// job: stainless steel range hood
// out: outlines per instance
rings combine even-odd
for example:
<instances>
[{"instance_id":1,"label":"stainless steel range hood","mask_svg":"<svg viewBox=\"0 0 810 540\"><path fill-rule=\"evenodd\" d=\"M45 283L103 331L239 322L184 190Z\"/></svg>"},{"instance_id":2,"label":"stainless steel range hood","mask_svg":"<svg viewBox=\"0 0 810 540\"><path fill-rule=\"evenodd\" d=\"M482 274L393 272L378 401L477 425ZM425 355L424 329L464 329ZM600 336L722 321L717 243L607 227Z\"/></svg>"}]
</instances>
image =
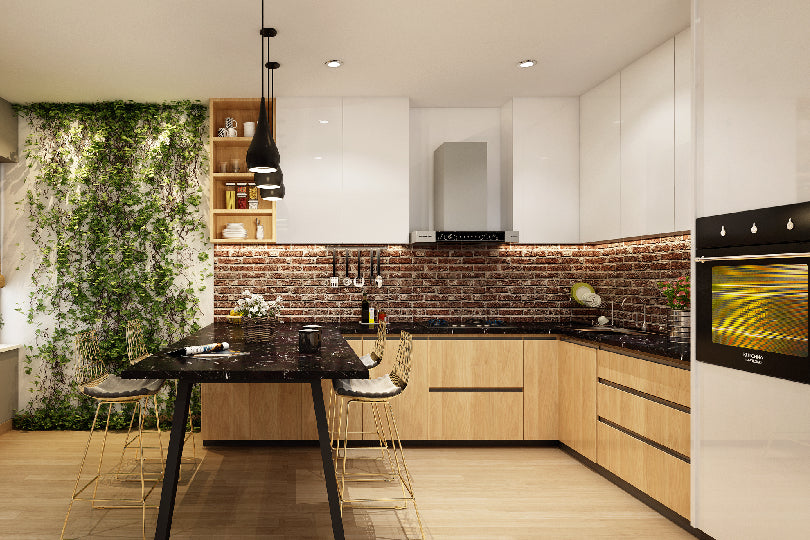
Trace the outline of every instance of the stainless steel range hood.
<instances>
[{"instance_id":1,"label":"stainless steel range hood","mask_svg":"<svg viewBox=\"0 0 810 540\"><path fill-rule=\"evenodd\" d=\"M487 142L444 142L434 153L434 226L437 230L429 231L412 231L410 237L411 243L448 242L518 242L519 236L517 231L499 231L487 230Z\"/></svg>"}]
</instances>

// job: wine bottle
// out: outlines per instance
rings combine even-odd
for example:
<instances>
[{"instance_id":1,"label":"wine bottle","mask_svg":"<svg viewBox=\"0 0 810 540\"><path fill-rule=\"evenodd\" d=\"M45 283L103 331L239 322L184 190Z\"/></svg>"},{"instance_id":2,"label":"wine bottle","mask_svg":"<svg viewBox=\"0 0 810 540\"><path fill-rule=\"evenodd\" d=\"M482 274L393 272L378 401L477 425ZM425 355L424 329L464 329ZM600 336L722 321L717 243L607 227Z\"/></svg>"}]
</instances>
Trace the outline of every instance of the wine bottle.
<instances>
[{"instance_id":1,"label":"wine bottle","mask_svg":"<svg viewBox=\"0 0 810 540\"><path fill-rule=\"evenodd\" d=\"M364 291L362 296L361 311L361 323L369 323L369 303L367 299L367 295Z\"/></svg>"}]
</instances>

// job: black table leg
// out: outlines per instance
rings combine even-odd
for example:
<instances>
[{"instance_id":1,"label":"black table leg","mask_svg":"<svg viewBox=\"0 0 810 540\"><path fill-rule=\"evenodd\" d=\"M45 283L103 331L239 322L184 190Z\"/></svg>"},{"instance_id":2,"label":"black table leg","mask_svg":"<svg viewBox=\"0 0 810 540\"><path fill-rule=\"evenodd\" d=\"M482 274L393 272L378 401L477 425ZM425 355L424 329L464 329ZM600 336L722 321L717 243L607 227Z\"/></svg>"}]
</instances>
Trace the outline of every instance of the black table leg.
<instances>
[{"instance_id":1,"label":"black table leg","mask_svg":"<svg viewBox=\"0 0 810 540\"><path fill-rule=\"evenodd\" d=\"M188 410L193 383L180 380L178 384L172 420L172 427L167 455L155 536L155 540L169 539L178 480L185 435L185 429L188 417Z\"/></svg>"},{"instance_id":2,"label":"black table leg","mask_svg":"<svg viewBox=\"0 0 810 540\"><path fill-rule=\"evenodd\" d=\"M322 389L320 380L313 380L311 384L313 402L318 432L322 461L329 503L334 539L339 540L344 540L344 533L334 468L332 460L332 453Z\"/></svg>"}]
</instances>

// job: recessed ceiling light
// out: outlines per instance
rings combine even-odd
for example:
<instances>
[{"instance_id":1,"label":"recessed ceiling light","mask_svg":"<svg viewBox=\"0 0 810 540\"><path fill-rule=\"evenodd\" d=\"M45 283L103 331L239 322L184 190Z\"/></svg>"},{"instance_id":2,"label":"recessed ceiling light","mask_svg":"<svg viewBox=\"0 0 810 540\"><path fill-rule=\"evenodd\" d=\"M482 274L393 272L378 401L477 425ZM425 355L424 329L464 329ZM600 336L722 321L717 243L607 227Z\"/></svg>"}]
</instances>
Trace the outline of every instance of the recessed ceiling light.
<instances>
[{"instance_id":1,"label":"recessed ceiling light","mask_svg":"<svg viewBox=\"0 0 810 540\"><path fill-rule=\"evenodd\" d=\"M536 65L537 61L532 59L527 59L519 62L518 61L518 66L522 68L528 68L532 67Z\"/></svg>"},{"instance_id":2,"label":"recessed ceiling light","mask_svg":"<svg viewBox=\"0 0 810 540\"><path fill-rule=\"evenodd\" d=\"M322 156L318 156L314 157L315 160L319 160L323 159Z\"/></svg>"},{"instance_id":3,"label":"recessed ceiling light","mask_svg":"<svg viewBox=\"0 0 810 540\"><path fill-rule=\"evenodd\" d=\"M322 124L327 124L330 122L327 120L319 120L319 123Z\"/></svg>"},{"instance_id":4,"label":"recessed ceiling light","mask_svg":"<svg viewBox=\"0 0 810 540\"><path fill-rule=\"evenodd\" d=\"M342 61L337 59L333 59L325 62L325 66L332 68L337 68L341 66L342 65Z\"/></svg>"}]
</instances>

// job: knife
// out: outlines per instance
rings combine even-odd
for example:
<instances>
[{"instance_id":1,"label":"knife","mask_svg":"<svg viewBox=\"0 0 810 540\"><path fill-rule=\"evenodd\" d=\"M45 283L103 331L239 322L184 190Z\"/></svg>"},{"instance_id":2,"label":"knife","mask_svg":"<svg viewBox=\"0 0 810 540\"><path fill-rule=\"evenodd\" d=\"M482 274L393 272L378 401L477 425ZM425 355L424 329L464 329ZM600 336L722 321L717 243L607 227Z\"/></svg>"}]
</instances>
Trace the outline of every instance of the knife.
<instances>
[{"instance_id":1,"label":"knife","mask_svg":"<svg viewBox=\"0 0 810 540\"><path fill-rule=\"evenodd\" d=\"M348 286L352 284L352 280L349 276L349 253L348 249L346 250L345 251L345 276L343 282L344 286Z\"/></svg>"},{"instance_id":2,"label":"knife","mask_svg":"<svg viewBox=\"0 0 810 540\"><path fill-rule=\"evenodd\" d=\"M362 277L361 268L361 264L362 250L358 248L357 276L354 280L354 287L364 287L364 277Z\"/></svg>"}]
</instances>

